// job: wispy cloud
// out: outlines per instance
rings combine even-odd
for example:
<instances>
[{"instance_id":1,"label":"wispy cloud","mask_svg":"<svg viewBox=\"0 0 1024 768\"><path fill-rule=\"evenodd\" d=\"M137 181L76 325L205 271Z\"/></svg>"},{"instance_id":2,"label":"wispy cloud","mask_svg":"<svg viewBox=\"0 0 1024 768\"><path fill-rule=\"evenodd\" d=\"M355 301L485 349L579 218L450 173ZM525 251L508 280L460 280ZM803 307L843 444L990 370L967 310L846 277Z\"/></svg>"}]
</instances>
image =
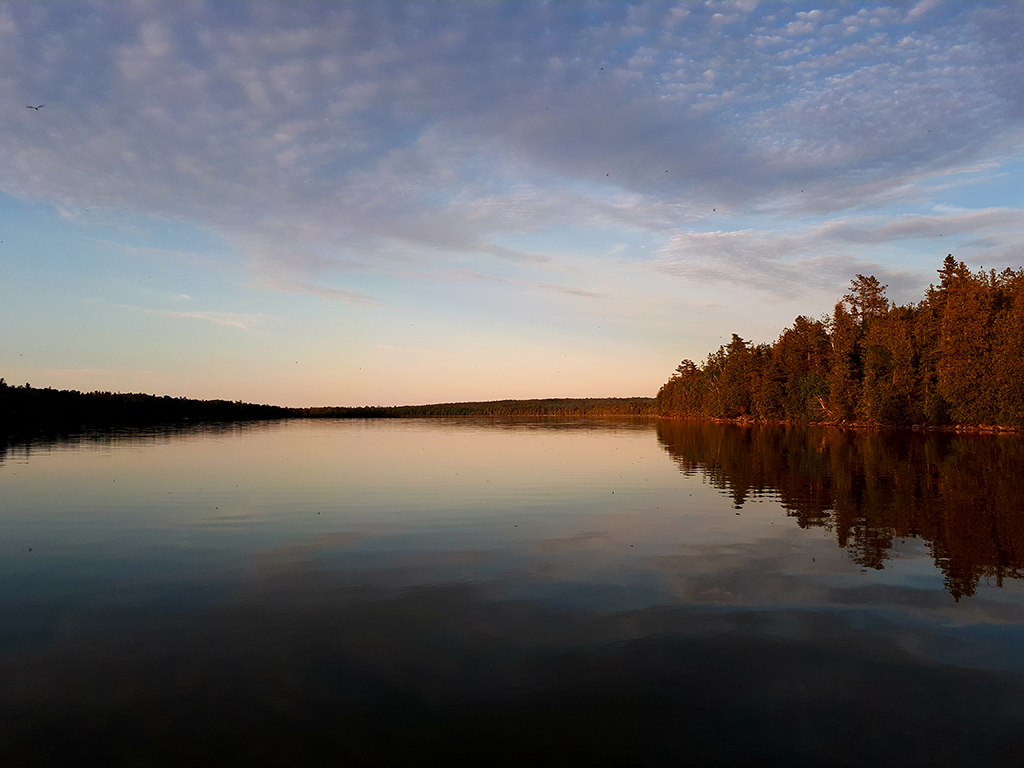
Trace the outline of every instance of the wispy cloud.
<instances>
[{"instance_id":1,"label":"wispy cloud","mask_svg":"<svg viewBox=\"0 0 1024 768\"><path fill-rule=\"evenodd\" d=\"M1006 233L1017 239L1024 222L1024 210L1003 207L974 210L946 210L934 215L906 214L887 218L877 217L864 217L849 219L837 219L809 231L810 236L822 240L833 240L838 242L880 244L909 239L934 239L964 234L989 236Z\"/></svg>"},{"instance_id":2,"label":"wispy cloud","mask_svg":"<svg viewBox=\"0 0 1024 768\"><path fill-rule=\"evenodd\" d=\"M36 369L39 373L48 376L61 376L70 375L93 376L156 376L157 372L149 370L123 369L107 368L79 368L44 368Z\"/></svg>"},{"instance_id":3,"label":"wispy cloud","mask_svg":"<svg viewBox=\"0 0 1024 768\"><path fill-rule=\"evenodd\" d=\"M178 264L187 264L205 267L218 266L223 266L223 262L219 262L207 255L193 251L133 245L115 241L100 239L94 241L100 246L132 257L165 263Z\"/></svg>"},{"instance_id":4,"label":"wispy cloud","mask_svg":"<svg viewBox=\"0 0 1024 768\"><path fill-rule=\"evenodd\" d=\"M496 284L513 286L528 290L539 290L558 293L570 296L592 299L605 299L609 296L606 292L596 291L556 284L526 279L499 276L466 269L449 269L442 273L436 274L420 273L423 278L461 281L465 280L478 281Z\"/></svg>"},{"instance_id":5,"label":"wispy cloud","mask_svg":"<svg viewBox=\"0 0 1024 768\"><path fill-rule=\"evenodd\" d=\"M251 282L251 287L286 292L307 294L333 301L361 304L381 304L381 302L356 290L326 287L299 280L293 280L277 277L260 277Z\"/></svg>"},{"instance_id":6,"label":"wispy cloud","mask_svg":"<svg viewBox=\"0 0 1024 768\"><path fill-rule=\"evenodd\" d=\"M566 286L540 282L535 282L531 284L540 290L556 292L566 295L592 299L601 299L608 298L609 294L605 292L594 291Z\"/></svg>"},{"instance_id":7,"label":"wispy cloud","mask_svg":"<svg viewBox=\"0 0 1024 768\"><path fill-rule=\"evenodd\" d=\"M147 314L164 317L193 319L241 329L248 329L255 323L262 319L262 315L256 315L228 312L202 311L178 311L145 309L141 310Z\"/></svg>"},{"instance_id":8,"label":"wispy cloud","mask_svg":"<svg viewBox=\"0 0 1024 768\"><path fill-rule=\"evenodd\" d=\"M730 232L688 233L677 235L662 249L653 265L654 270L695 283L741 285L778 296L792 298L810 288L833 288L843 284L851 275L861 272L882 272L885 267L877 262L867 262L849 253L834 253L827 255L812 255L808 246L800 242L802 238L747 230Z\"/></svg>"},{"instance_id":9,"label":"wispy cloud","mask_svg":"<svg viewBox=\"0 0 1024 768\"><path fill-rule=\"evenodd\" d=\"M938 5L938 0L920 0L907 12L906 19L908 21L913 21L925 15L926 14Z\"/></svg>"},{"instance_id":10,"label":"wispy cloud","mask_svg":"<svg viewBox=\"0 0 1024 768\"><path fill-rule=\"evenodd\" d=\"M135 311L154 316L181 319L196 320L246 330L265 321L269 317L261 313L244 313L217 311L184 311L147 308L121 304L111 304L115 307Z\"/></svg>"},{"instance_id":11,"label":"wispy cloud","mask_svg":"<svg viewBox=\"0 0 1024 768\"><path fill-rule=\"evenodd\" d=\"M893 217L855 216L834 219L825 223L786 231L746 230L677 233L658 253L653 266L656 270L697 282L742 284L781 295L794 296L805 286L833 287L844 284L853 274L872 272L891 281L894 286L916 288L913 271L858 257L859 246L889 244L912 239L931 241L938 255L944 244L958 242L957 236L968 236L975 262L987 260L987 266L1000 266L1006 259L1007 250L1017 243L1024 220L1024 211L1008 208L990 208L970 211L947 209L931 214L910 214Z\"/></svg>"}]
</instances>

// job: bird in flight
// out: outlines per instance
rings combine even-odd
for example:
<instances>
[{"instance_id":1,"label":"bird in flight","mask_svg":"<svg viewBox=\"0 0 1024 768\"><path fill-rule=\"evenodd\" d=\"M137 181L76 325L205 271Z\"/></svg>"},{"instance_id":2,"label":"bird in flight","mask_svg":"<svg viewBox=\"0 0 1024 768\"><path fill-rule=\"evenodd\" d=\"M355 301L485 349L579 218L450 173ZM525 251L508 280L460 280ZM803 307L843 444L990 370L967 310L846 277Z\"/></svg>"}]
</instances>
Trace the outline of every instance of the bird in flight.
<instances>
[{"instance_id":1,"label":"bird in flight","mask_svg":"<svg viewBox=\"0 0 1024 768\"><path fill-rule=\"evenodd\" d=\"M37 105L39 106L26 105L26 109L27 108L33 109L38 111L40 109L46 105L44 104Z\"/></svg>"}]
</instances>

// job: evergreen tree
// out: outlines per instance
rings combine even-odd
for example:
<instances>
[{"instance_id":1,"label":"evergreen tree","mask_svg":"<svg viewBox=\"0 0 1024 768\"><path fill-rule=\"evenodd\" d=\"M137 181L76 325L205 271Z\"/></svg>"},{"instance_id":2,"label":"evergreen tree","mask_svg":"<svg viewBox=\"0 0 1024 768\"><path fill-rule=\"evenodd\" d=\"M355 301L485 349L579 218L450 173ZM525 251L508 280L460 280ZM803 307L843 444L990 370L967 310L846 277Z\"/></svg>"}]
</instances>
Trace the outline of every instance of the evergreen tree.
<instances>
[{"instance_id":1,"label":"evergreen tree","mask_svg":"<svg viewBox=\"0 0 1024 768\"><path fill-rule=\"evenodd\" d=\"M864 341L864 366L861 397L858 406L858 412L862 419L892 424L902 424L920 422L924 416L918 396L917 353L913 338L915 310L909 307L892 308L887 315L877 318L870 327Z\"/></svg>"},{"instance_id":2,"label":"evergreen tree","mask_svg":"<svg viewBox=\"0 0 1024 768\"><path fill-rule=\"evenodd\" d=\"M819 420L830 417L827 405L828 387L827 380L829 349L829 340L824 324L804 316L798 316L791 327L785 330L776 343L776 356L779 360L785 379L783 403L786 418L798 420Z\"/></svg>"},{"instance_id":3,"label":"evergreen tree","mask_svg":"<svg viewBox=\"0 0 1024 768\"><path fill-rule=\"evenodd\" d=\"M656 398L659 412L666 415L687 416L701 415L703 411L705 388L702 372L692 360L684 359L677 368L675 373L670 379L659 391Z\"/></svg>"},{"instance_id":4,"label":"evergreen tree","mask_svg":"<svg viewBox=\"0 0 1024 768\"><path fill-rule=\"evenodd\" d=\"M918 372L920 387L921 406L924 422L935 425L949 422L949 406L939 389L938 380L942 318L942 313L944 306L944 290L933 285L929 287L926 298L917 307L914 331L915 345L918 351Z\"/></svg>"},{"instance_id":5,"label":"evergreen tree","mask_svg":"<svg viewBox=\"0 0 1024 768\"><path fill-rule=\"evenodd\" d=\"M985 386L992 355L992 346L989 332L992 319L991 293L983 275L973 275L961 261L949 274L943 275L943 304L941 334L939 341L938 378L939 391L949 404L951 416L956 422L981 424L994 422L993 392Z\"/></svg>"},{"instance_id":6,"label":"evergreen tree","mask_svg":"<svg viewBox=\"0 0 1024 768\"><path fill-rule=\"evenodd\" d=\"M834 420L851 420L855 418L855 410L860 398L860 330L853 317L841 302L835 305L831 324L828 379L829 393L829 415Z\"/></svg>"},{"instance_id":7,"label":"evergreen tree","mask_svg":"<svg viewBox=\"0 0 1024 768\"><path fill-rule=\"evenodd\" d=\"M1024 428L1024 270L1006 274L1006 305L995 318L996 340L994 346L992 372L995 383L995 398L998 411L997 418L1000 423Z\"/></svg>"},{"instance_id":8,"label":"evergreen tree","mask_svg":"<svg viewBox=\"0 0 1024 768\"><path fill-rule=\"evenodd\" d=\"M767 344L761 344L754 348L752 355L752 366L755 371L752 383L751 400L751 413L761 419L782 419L785 415L783 404L785 393L785 375L774 347Z\"/></svg>"},{"instance_id":9,"label":"evergreen tree","mask_svg":"<svg viewBox=\"0 0 1024 768\"><path fill-rule=\"evenodd\" d=\"M725 349L725 356L719 383L718 395L720 403L720 415L729 418L748 415L750 411L751 391L751 355L746 341L736 334L732 334L731 340Z\"/></svg>"},{"instance_id":10,"label":"evergreen tree","mask_svg":"<svg viewBox=\"0 0 1024 768\"><path fill-rule=\"evenodd\" d=\"M858 274L855 279L851 281L851 291L842 298L850 308L850 313L862 326L866 326L871 320L885 315L889 307L889 302L885 295L885 291L888 286L881 285L874 275L868 277Z\"/></svg>"}]
</instances>

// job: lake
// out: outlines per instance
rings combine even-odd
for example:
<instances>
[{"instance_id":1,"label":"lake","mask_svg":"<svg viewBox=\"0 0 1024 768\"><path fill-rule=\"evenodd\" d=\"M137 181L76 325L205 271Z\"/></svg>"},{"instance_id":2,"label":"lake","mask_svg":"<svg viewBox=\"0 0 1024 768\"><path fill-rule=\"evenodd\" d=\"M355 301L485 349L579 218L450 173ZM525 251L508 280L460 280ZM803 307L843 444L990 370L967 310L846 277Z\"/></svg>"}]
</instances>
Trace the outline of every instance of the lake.
<instances>
[{"instance_id":1,"label":"lake","mask_svg":"<svg viewBox=\"0 0 1024 768\"><path fill-rule=\"evenodd\" d=\"M296 420L94 435L0 446L0 761L4 765L407 765L584 764L589 765L1024 766L1024 438L1009 436L860 431L643 419L411 419L407 420Z\"/></svg>"}]
</instances>

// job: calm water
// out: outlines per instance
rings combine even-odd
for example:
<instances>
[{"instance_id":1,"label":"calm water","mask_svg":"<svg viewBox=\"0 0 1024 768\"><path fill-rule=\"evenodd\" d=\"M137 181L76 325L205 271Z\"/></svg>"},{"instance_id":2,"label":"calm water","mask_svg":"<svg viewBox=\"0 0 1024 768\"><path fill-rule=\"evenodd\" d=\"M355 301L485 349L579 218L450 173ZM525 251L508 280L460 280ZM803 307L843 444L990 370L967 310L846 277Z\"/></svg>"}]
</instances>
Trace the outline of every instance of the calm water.
<instances>
[{"instance_id":1,"label":"calm water","mask_svg":"<svg viewBox=\"0 0 1024 768\"><path fill-rule=\"evenodd\" d=\"M869 433L663 421L404 420L289 422L83 438L0 448L0 765L176 765L230 762L279 765L463 764L968 766L1024 764L1024 439Z\"/></svg>"}]
</instances>

